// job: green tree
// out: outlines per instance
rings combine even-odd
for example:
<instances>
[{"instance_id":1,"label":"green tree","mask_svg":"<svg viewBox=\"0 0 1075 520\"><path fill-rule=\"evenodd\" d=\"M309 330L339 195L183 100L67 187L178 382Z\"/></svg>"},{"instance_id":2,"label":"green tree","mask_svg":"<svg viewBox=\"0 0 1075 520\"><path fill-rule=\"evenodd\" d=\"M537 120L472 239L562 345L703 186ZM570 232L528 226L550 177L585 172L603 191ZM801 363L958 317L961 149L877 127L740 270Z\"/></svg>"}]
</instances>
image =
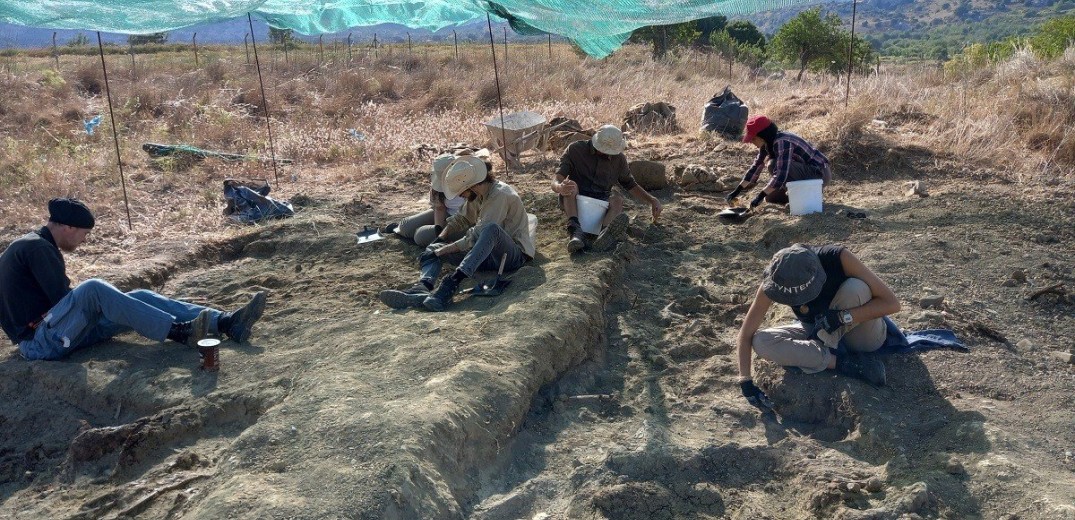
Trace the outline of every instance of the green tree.
<instances>
[{"instance_id":1,"label":"green tree","mask_svg":"<svg viewBox=\"0 0 1075 520\"><path fill-rule=\"evenodd\" d=\"M133 46L138 45L163 44L167 42L168 32L160 32L143 35L128 35L128 44Z\"/></svg>"},{"instance_id":2,"label":"green tree","mask_svg":"<svg viewBox=\"0 0 1075 520\"><path fill-rule=\"evenodd\" d=\"M728 34L732 39L741 44L751 45L760 49L765 49L766 43L765 37L758 28L751 22L744 20L736 20L727 25L725 29Z\"/></svg>"},{"instance_id":3,"label":"green tree","mask_svg":"<svg viewBox=\"0 0 1075 520\"><path fill-rule=\"evenodd\" d=\"M74 37L65 44L66 46L71 47L78 47L85 46L89 44L89 40L87 36L80 32Z\"/></svg>"},{"instance_id":4,"label":"green tree","mask_svg":"<svg viewBox=\"0 0 1075 520\"><path fill-rule=\"evenodd\" d=\"M638 43L652 43L652 54L654 59L663 58L672 47L688 46L696 42L701 34L696 21L691 21L678 24L659 26L646 26L635 31L629 40Z\"/></svg>"},{"instance_id":5,"label":"green tree","mask_svg":"<svg viewBox=\"0 0 1075 520\"><path fill-rule=\"evenodd\" d=\"M285 44L290 43L293 39L293 29L280 29L269 26L269 39L272 44Z\"/></svg>"},{"instance_id":6,"label":"green tree","mask_svg":"<svg viewBox=\"0 0 1075 520\"><path fill-rule=\"evenodd\" d=\"M711 35L710 40L710 45L722 55L727 58L743 63L753 68L761 66L766 60L768 56L764 47L750 43L738 41L730 34L727 29L717 32Z\"/></svg>"},{"instance_id":7,"label":"green tree","mask_svg":"<svg viewBox=\"0 0 1075 520\"><path fill-rule=\"evenodd\" d=\"M1037 54L1046 59L1051 59L1060 56L1070 46L1075 45L1075 15L1071 15L1052 19L1046 22L1030 40L1032 47Z\"/></svg>"},{"instance_id":8,"label":"green tree","mask_svg":"<svg viewBox=\"0 0 1075 520\"><path fill-rule=\"evenodd\" d=\"M696 21L696 28L700 33L698 42L702 44L708 44L713 33L724 30L727 25L727 17L720 15L701 19Z\"/></svg>"},{"instance_id":9,"label":"green tree","mask_svg":"<svg viewBox=\"0 0 1075 520\"><path fill-rule=\"evenodd\" d=\"M833 13L823 17L819 7L801 13L782 26L772 40L770 46L774 56L785 61L798 63L800 68L797 79L801 80L803 74L808 67L814 70L823 70L831 67L832 61L838 61L841 47L846 55L846 45L841 45L841 19Z\"/></svg>"}]
</instances>

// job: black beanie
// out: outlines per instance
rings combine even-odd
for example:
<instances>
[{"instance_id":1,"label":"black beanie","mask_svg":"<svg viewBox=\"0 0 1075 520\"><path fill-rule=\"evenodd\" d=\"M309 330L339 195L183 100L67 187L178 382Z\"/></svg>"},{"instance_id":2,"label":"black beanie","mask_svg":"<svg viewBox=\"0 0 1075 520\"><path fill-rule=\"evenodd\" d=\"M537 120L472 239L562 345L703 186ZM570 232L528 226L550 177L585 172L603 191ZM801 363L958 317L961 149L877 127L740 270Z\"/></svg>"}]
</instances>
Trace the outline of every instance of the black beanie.
<instances>
[{"instance_id":1,"label":"black beanie","mask_svg":"<svg viewBox=\"0 0 1075 520\"><path fill-rule=\"evenodd\" d=\"M49 221L78 228L87 229L93 229L95 222L93 214L85 204L77 199L60 198L56 198L49 201L48 205L49 213Z\"/></svg>"}]
</instances>

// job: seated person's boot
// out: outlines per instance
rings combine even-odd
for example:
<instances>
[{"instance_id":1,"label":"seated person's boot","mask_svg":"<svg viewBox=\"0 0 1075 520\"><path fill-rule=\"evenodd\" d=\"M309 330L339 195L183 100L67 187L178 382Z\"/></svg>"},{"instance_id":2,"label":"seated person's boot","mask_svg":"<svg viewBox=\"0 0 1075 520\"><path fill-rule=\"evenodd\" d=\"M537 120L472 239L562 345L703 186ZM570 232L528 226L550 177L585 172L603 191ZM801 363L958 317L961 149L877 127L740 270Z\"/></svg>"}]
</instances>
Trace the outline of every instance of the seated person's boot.
<instances>
[{"instance_id":1,"label":"seated person's boot","mask_svg":"<svg viewBox=\"0 0 1075 520\"><path fill-rule=\"evenodd\" d=\"M626 238L629 224L629 218L625 213L621 213L612 220L593 242L592 249L599 252L607 251Z\"/></svg>"},{"instance_id":2,"label":"seated person's boot","mask_svg":"<svg viewBox=\"0 0 1075 520\"><path fill-rule=\"evenodd\" d=\"M439 287L422 301L422 305L427 309L433 311L444 311L452 302L454 296L458 291L462 279L455 275L444 277Z\"/></svg>"},{"instance_id":3,"label":"seated person's boot","mask_svg":"<svg viewBox=\"0 0 1075 520\"><path fill-rule=\"evenodd\" d=\"M885 386L887 379L886 370L882 361L876 355L870 354L848 353L837 357L836 365L835 369L837 373L851 377L863 380L875 386Z\"/></svg>"},{"instance_id":4,"label":"seated person's boot","mask_svg":"<svg viewBox=\"0 0 1075 520\"><path fill-rule=\"evenodd\" d=\"M422 280L406 290L385 290L380 292L378 297L384 304L394 309L402 309L420 307L425 299L430 295L430 290L433 283Z\"/></svg>"}]
</instances>

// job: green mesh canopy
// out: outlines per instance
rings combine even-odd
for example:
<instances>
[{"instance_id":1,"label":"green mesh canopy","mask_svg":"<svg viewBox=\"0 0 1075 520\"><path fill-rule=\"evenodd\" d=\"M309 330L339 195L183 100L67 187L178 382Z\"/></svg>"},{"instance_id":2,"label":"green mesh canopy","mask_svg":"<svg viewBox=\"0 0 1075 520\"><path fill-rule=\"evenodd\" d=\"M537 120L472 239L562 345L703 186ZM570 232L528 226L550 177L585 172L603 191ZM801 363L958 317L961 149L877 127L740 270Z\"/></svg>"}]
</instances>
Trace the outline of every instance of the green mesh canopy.
<instances>
[{"instance_id":1,"label":"green mesh canopy","mask_svg":"<svg viewBox=\"0 0 1075 520\"><path fill-rule=\"evenodd\" d=\"M513 22L513 26L525 27L570 38L591 56L604 57L616 50L636 28L646 26L671 24L718 15L747 14L774 9L819 4L822 0L688 0L673 2L654 0L499 0L494 3L476 0L323 0L316 1L275 0L0 0L0 21L30 27L93 30L129 34L144 34L174 30L195 25L223 21L252 13L266 20L271 26L290 29L305 35L338 32L353 27L392 23L418 29L436 30L485 18L487 11Z\"/></svg>"}]
</instances>

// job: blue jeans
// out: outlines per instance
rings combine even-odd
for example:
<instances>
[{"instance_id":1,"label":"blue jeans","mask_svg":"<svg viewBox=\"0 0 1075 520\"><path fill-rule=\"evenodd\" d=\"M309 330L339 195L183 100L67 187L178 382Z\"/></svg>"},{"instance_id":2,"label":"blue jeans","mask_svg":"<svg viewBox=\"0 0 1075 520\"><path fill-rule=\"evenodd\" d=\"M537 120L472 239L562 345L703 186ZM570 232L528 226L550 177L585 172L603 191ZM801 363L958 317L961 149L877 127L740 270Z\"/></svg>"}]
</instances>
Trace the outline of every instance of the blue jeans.
<instances>
[{"instance_id":1,"label":"blue jeans","mask_svg":"<svg viewBox=\"0 0 1075 520\"><path fill-rule=\"evenodd\" d=\"M173 323L193 320L205 307L170 299L148 290L137 290L126 293L99 279L91 279L80 284L50 309L36 330L33 338L19 343L20 352L27 360L54 360L62 358L74 351L109 339L116 335L133 330L147 338L158 341L164 341ZM217 331L217 322L222 313L212 309L209 330Z\"/></svg>"},{"instance_id":2,"label":"blue jeans","mask_svg":"<svg viewBox=\"0 0 1075 520\"><path fill-rule=\"evenodd\" d=\"M421 265L421 279L432 284L437 279L444 261L458 265L458 269L469 277L473 277L477 271L498 271L501 259L506 253L505 271L512 271L521 267L528 259L524 252L508 233L500 226L496 224L486 224L482 229L478 230L478 237L472 249L465 253L453 253L431 259Z\"/></svg>"}]
</instances>

